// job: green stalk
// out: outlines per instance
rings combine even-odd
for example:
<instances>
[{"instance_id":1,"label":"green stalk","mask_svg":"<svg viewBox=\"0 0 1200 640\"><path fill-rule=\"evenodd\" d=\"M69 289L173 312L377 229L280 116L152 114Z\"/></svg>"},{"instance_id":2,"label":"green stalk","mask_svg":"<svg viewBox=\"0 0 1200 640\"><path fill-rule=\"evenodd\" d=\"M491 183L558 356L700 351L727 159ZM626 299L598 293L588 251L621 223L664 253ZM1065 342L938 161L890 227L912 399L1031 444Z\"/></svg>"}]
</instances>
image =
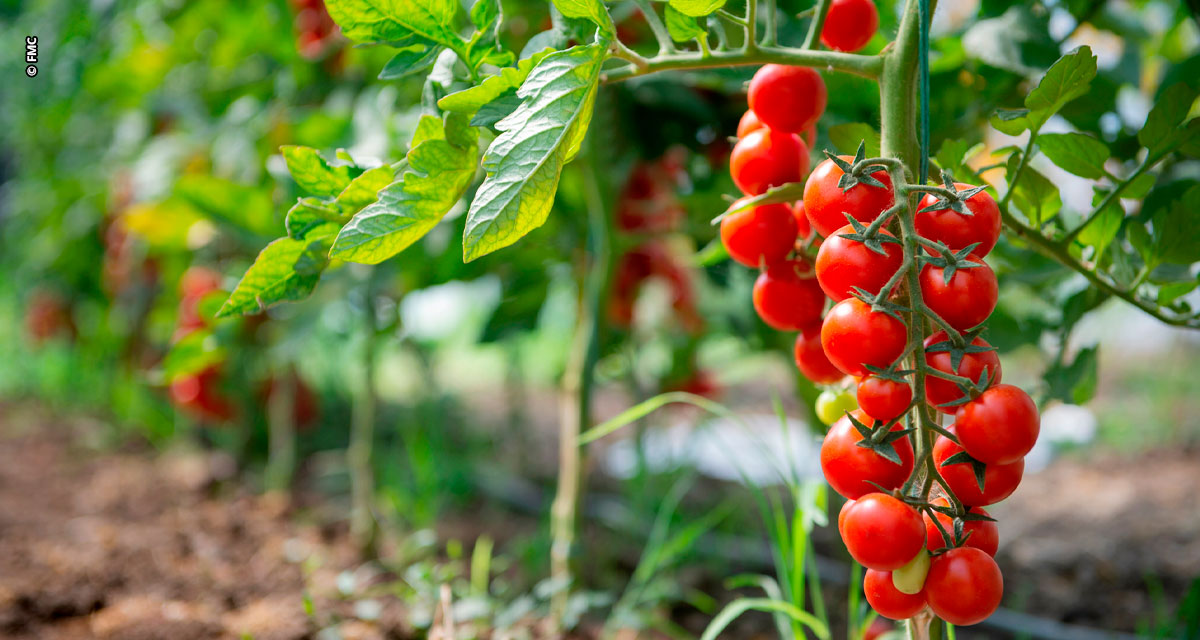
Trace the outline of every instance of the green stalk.
<instances>
[{"instance_id":1,"label":"green stalk","mask_svg":"<svg viewBox=\"0 0 1200 640\"><path fill-rule=\"evenodd\" d=\"M721 68L772 63L811 67L844 72L872 79L879 77L885 59L879 56L853 54L831 51L820 51L781 47L756 46L741 50L727 51L714 51L706 57L700 52L690 52L658 56L647 59L645 67L631 64L605 72L602 76L602 81L609 82L619 81L662 71Z\"/></svg>"},{"instance_id":2,"label":"green stalk","mask_svg":"<svg viewBox=\"0 0 1200 640\"><path fill-rule=\"evenodd\" d=\"M295 444L295 412L296 380L290 373L277 378L269 396L267 410L269 449L267 466L265 472L265 486L270 491L287 491L290 486L294 471L296 455Z\"/></svg>"},{"instance_id":3,"label":"green stalk","mask_svg":"<svg viewBox=\"0 0 1200 640\"><path fill-rule=\"evenodd\" d=\"M364 339L361 363L362 377L351 413L351 428L350 441L346 452L351 484L351 511L350 522L351 536L360 551L369 556L374 554L377 534L377 523L373 513L374 475L372 467L371 454L377 410L377 397L375 393L375 356L378 333L376 311L374 302L376 269L371 269L363 285L363 323Z\"/></svg>"},{"instance_id":4,"label":"green stalk","mask_svg":"<svg viewBox=\"0 0 1200 640\"><path fill-rule=\"evenodd\" d=\"M579 514L579 503L583 490L584 451L579 439L581 433L590 426L595 364L598 358L600 338L604 329L604 303L608 295L612 269L612 221L606 206L595 160L597 140L590 135L580 156L581 170L585 181L588 221L588 245L590 261L585 275L577 325L563 380L560 420L558 487L551 511L551 578L564 584L552 597L551 608L552 617L561 628L567 605L574 573L572 560Z\"/></svg>"}]
</instances>

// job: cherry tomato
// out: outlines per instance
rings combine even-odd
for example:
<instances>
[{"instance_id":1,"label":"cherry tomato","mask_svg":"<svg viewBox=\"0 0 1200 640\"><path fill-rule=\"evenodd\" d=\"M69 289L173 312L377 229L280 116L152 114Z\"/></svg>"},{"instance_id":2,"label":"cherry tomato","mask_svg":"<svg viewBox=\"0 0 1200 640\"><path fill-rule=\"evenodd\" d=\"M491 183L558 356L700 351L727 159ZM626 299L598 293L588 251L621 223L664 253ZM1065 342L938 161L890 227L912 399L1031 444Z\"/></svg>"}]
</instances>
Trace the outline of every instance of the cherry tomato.
<instances>
[{"instance_id":1,"label":"cherry tomato","mask_svg":"<svg viewBox=\"0 0 1200 640\"><path fill-rule=\"evenodd\" d=\"M893 626L881 617L876 617L863 633L862 640L881 640L887 634L893 631Z\"/></svg>"},{"instance_id":2,"label":"cherry tomato","mask_svg":"<svg viewBox=\"0 0 1200 640\"><path fill-rule=\"evenodd\" d=\"M737 129L737 138L742 138L751 132L765 127L752 110L748 109L740 119Z\"/></svg>"},{"instance_id":3,"label":"cherry tomato","mask_svg":"<svg viewBox=\"0 0 1200 640\"><path fill-rule=\"evenodd\" d=\"M802 201L796 201L791 208L796 223L797 233L797 239L807 241L812 235L812 228L805 213Z\"/></svg>"},{"instance_id":4,"label":"cherry tomato","mask_svg":"<svg viewBox=\"0 0 1200 640\"><path fill-rule=\"evenodd\" d=\"M816 166L806 182L803 197L805 209L813 228L824 237L828 237L847 224L847 212L866 225L894 204L893 188L890 178L883 169L869 174L886 186L881 188L859 183L845 192L837 185L844 171L828 158ZM843 161L852 162L852 156L840 156Z\"/></svg>"},{"instance_id":5,"label":"cherry tomato","mask_svg":"<svg viewBox=\"0 0 1200 640\"><path fill-rule=\"evenodd\" d=\"M856 298L847 298L834 306L827 315L821 328L821 340L823 349L831 362L845 373L859 377L867 375L869 371L865 365L886 368L902 355L906 346L907 332L905 325L899 320L883 312L872 310L870 306Z\"/></svg>"},{"instance_id":6,"label":"cherry tomato","mask_svg":"<svg viewBox=\"0 0 1200 640\"><path fill-rule=\"evenodd\" d=\"M969 534L964 546L972 547L982 550L990 556L994 556L998 549L999 539L997 523L993 521L968 520L964 522L964 534ZM931 551L936 551L945 547L946 543L933 519L929 517L928 513L922 513L926 526L927 548ZM939 512L936 517L938 521L949 535L954 536L953 518ZM949 506L949 502L944 496L932 500L932 504L945 507ZM973 508L970 512L986 516L991 516L988 512L981 508Z\"/></svg>"},{"instance_id":7,"label":"cherry tomato","mask_svg":"<svg viewBox=\"0 0 1200 640\"><path fill-rule=\"evenodd\" d=\"M888 421L899 416L908 408L912 401L912 388L906 383L889 380L870 375L857 384L856 398L860 407L870 416L877 420Z\"/></svg>"},{"instance_id":8,"label":"cherry tomato","mask_svg":"<svg viewBox=\"0 0 1200 640\"><path fill-rule=\"evenodd\" d=\"M971 463L944 464L947 459L963 450L961 446L943 436L939 436L934 446L933 458L942 476L946 480L955 496L967 506L986 506L1001 501L1013 493L1022 479L1024 467L1024 459L1008 464L996 465L986 465L984 489L980 491Z\"/></svg>"},{"instance_id":9,"label":"cherry tomato","mask_svg":"<svg viewBox=\"0 0 1200 640\"><path fill-rule=\"evenodd\" d=\"M778 132L800 133L816 123L825 110L827 98L826 87L819 73L812 68L774 64L766 64L756 72L749 85L748 100L750 108L766 127Z\"/></svg>"},{"instance_id":10,"label":"cherry tomato","mask_svg":"<svg viewBox=\"0 0 1200 640\"><path fill-rule=\"evenodd\" d=\"M969 378L973 381L978 381L986 368L990 384L998 383L1003 375L999 358L995 351L990 351L964 354L956 371L951 369L951 354L947 351L932 352L926 351L925 358L928 365L940 371ZM954 414L959 406L939 406L959 400L963 397L962 391L952 382L933 376L926 376L926 401L943 413ZM947 341L949 336L943 331L938 331L926 339L924 344L926 349L935 344ZM990 349L991 345L981 338L977 337L970 344Z\"/></svg>"},{"instance_id":11,"label":"cherry tomato","mask_svg":"<svg viewBox=\"0 0 1200 640\"><path fill-rule=\"evenodd\" d=\"M968 330L984 322L996 306L998 295L998 283L994 273L990 267L977 258L968 261L980 266L956 269L948 285L943 277L943 269L930 265L923 267L920 273L920 285L923 300L927 306L959 331Z\"/></svg>"},{"instance_id":12,"label":"cherry tomato","mask_svg":"<svg viewBox=\"0 0 1200 640\"><path fill-rule=\"evenodd\" d=\"M998 607L1003 595L1003 578L999 568L991 556L979 549L971 547L961 547L949 551L934 558L926 580L924 593L929 606L937 616L950 623L961 626L975 624L989 617Z\"/></svg>"},{"instance_id":13,"label":"cherry tomato","mask_svg":"<svg viewBox=\"0 0 1200 640\"><path fill-rule=\"evenodd\" d=\"M979 243L972 253L980 257L986 256L995 246L1001 231L1001 217L995 200L984 190L965 201L965 206L973 215L965 215L950 209L934 211L921 211L937 202L937 196L928 193L921 201L914 222L918 234L928 239L942 243L955 252L972 244ZM955 183L956 189L961 191L973 188L970 184Z\"/></svg>"},{"instance_id":14,"label":"cherry tomato","mask_svg":"<svg viewBox=\"0 0 1200 640\"><path fill-rule=\"evenodd\" d=\"M871 294L877 294L903 263L903 249L899 243L887 242L881 243L885 254L880 254L869 248L864 243L844 237L855 233L854 228L848 224L838 229L833 235L827 237L820 247L815 264L817 279L825 293L836 302L852 296L855 288L860 288ZM880 231L883 237L894 238L888 231Z\"/></svg>"},{"instance_id":15,"label":"cherry tomato","mask_svg":"<svg viewBox=\"0 0 1200 640\"><path fill-rule=\"evenodd\" d=\"M879 493L870 493L857 499L852 507L848 509L841 527L844 541L851 556L866 568L881 571L890 571L904 566L919 553L925 550L925 526L917 510L889 494Z\"/></svg>"},{"instance_id":16,"label":"cherry tomato","mask_svg":"<svg viewBox=\"0 0 1200 640\"><path fill-rule=\"evenodd\" d=\"M868 603L876 613L885 618L896 620L904 620L912 617L925 608L926 604L923 592L915 594L905 594L896 589L893 584L891 571L883 571L868 569L865 573L863 587L865 596Z\"/></svg>"},{"instance_id":17,"label":"cherry tomato","mask_svg":"<svg viewBox=\"0 0 1200 640\"><path fill-rule=\"evenodd\" d=\"M846 52L854 52L863 48L871 39L877 30L879 23L878 11L872 0L833 0L829 7L820 37L822 43L831 49Z\"/></svg>"},{"instance_id":18,"label":"cherry tomato","mask_svg":"<svg viewBox=\"0 0 1200 640\"><path fill-rule=\"evenodd\" d=\"M723 245L734 260L744 265L756 268L777 262L785 258L794 248L797 232L795 218L790 207L782 202L753 207L727 215L721 220L720 233ZM744 202L745 198L734 203L733 207L739 206Z\"/></svg>"},{"instance_id":19,"label":"cherry tomato","mask_svg":"<svg viewBox=\"0 0 1200 640\"><path fill-rule=\"evenodd\" d=\"M900 487L907 479L913 469L913 453L910 441L905 437L892 443L902 464L897 464L868 448L857 446L862 437L848 417L844 416L830 428L823 441L820 454L821 467L826 479L834 490L844 497L854 500L879 490L871 482L888 489ZM851 412L855 419L868 426L873 424L870 417L859 410ZM902 425L896 424L892 430L900 430ZM911 559L912 553L903 560Z\"/></svg>"},{"instance_id":20,"label":"cherry tomato","mask_svg":"<svg viewBox=\"0 0 1200 640\"><path fill-rule=\"evenodd\" d=\"M840 419L848 412L858 408L857 403L854 396L843 391L836 391L827 389L821 392L815 402L814 409L820 421L826 425L832 425Z\"/></svg>"},{"instance_id":21,"label":"cherry tomato","mask_svg":"<svg viewBox=\"0 0 1200 640\"><path fill-rule=\"evenodd\" d=\"M853 499L847 499L839 511L838 520L838 530L840 535L844 536L843 529L845 517L849 510L856 501Z\"/></svg>"},{"instance_id":22,"label":"cherry tomato","mask_svg":"<svg viewBox=\"0 0 1200 640\"><path fill-rule=\"evenodd\" d=\"M798 135L763 128L749 133L735 144L730 157L730 172L735 183L746 195L759 195L774 186L802 181L809 168L809 149Z\"/></svg>"},{"instance_id":23,"label":"cherry tomato","mask_svg":"<svg viewBox=\"0 0 1200 640\"><path fill-rule=\"evenodd\" d=\"M1036 405L1026 392L1013 385L1001 384L990 388L973 400L959 407L955 419L956 432L963 447L971 456L987 464L1005 464L1019 461L1033 448L1040 430L1040 420Z\"/></svg>"},{"instance_id":24,"label":"cherry tomato","mask_svg":"<svg viewBox=\"0 0 1200 640\"><path fill-rule=\"evenodd\" d=\"M804 329L797 337L794 348L794 356L797 367L807 379L817 384L833 384L843 379L846 375L830 362L821 345L820 338L821 327L815 324Z\"/></svg>"},{"instance_id":25,"label":"cherry tomato","mask_svg":"<svg viewBox=\"0 0 1200 640\"><path fill-rule=\"evenodd\" d=\"M787 260L770 265L757 279L753 288L753 307L766 324L778 330L797 331L819 324L825 303L825 297L808 264L801 260Z\"/></svg>"}]
</instances>

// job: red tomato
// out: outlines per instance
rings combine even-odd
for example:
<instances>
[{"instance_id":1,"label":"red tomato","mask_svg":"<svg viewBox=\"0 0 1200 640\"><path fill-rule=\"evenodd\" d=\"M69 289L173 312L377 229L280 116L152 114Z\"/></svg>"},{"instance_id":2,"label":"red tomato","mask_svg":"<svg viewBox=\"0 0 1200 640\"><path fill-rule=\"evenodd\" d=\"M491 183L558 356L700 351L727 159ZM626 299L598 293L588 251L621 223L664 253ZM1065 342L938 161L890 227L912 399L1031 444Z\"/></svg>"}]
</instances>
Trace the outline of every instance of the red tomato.
<instances>
[{"instance_id":1,"label":"red tomato","mask_svg":"<svg viewBox=\"0 0 1200 640\"><path fill-rule=\"evenodd\" d=\"M876 613L885 618L896 620L904 620L912 617L925 608L926 604L923 592L915 594L906 594L896 589L893 584L891 571L883 571L868 569L865 573L863 587L865 596L868 603Z\"/></svg>"},{"instance_id":2,"label":"red tomato","mask_svg":"<svg viewBox=\"0 0 1200 640\"><path fill-rule=\"evenodd\" d=\"M770 265L757 279L753 288L753 306L760 317L772 328L788 331L800 331L820 323L825 303L825 297L812 273L810 265L801 260L787 260Z\"/></svg>"},{"instance_id":3,"label":"red tomato","mask_svg":"<svg viewBox=\"0 0 1200 640\"><path fill-rule=\"evenodd\" d=\"M796 223L797 233L797 239L807 241L812 235L812 228L805 213L802 201L796 201L791 208Z\"/></svg>"},{"instance_id":4,"label":"red tomato","mask_svg":"<svg viewBox=\"0 0 1200 640\"><path fill-rule=\"evenodd\" d=\"M1001 571L993 559L985 552L972 547L960 547L933 558L925 584L924 593L929 606L937 616L950 623L961 626L975 624L989 617L998 607L1003 595L1003 579Z\"/></svg>"},{"instance_id":5,"label":"red tomato","mask_svg":"<svg viewBox=\"0 0 1200 640\"><path fill-rule=\"evenodd\" d=\"M824 237L828 237L847 224L847 212L866 225L894 204L893 186L886 171L880 170L870 174L886 186L881 188L859 183L845 192L837 185L844 171L828 158L816 166L805 184L803 199L806 213L814 229ZM839 156L843 161L852 162L852 156Z\"/></svg>"},{"instance_id":6,"label":"red tomato","mask_svg":"<svg viewBox=\"0 0 1200 640\"><path fill-rule=\"evenodd\" d=\"M176 406L193 414L202 419L217 422L225 422L234 418L236 411L234 405L224 394L221 388L221 373L217 367L212 366L197 373L182 375L171 382L169 390L171 399Z\"/></svg>"},{"instance_id":7,"label":"red tomato","mask_svg":"<svg viewBox=\"0 0 1200 640\"><path fill-rule=\"evenodd\" d=\"M908 384L885 379L874 376L869 376L857 384L856 397L860 408L868 415L878 420L888 421L901 415L911 404L913 395L912 388Z\"/></svg>"},{"instance_id":8,"label":"red tomato","mask_svg":"<svg viewBox=\"0 0 1200 640\"><path fill-rule=\"evenodd\" d=\"M737 129L737 136L739 139L745 136L751 132L763 128L764 126L752 109L748 109L743 115L739 121Z\"/></svg>"},{"instance_id":9,"label":"red tomato","mask_svg":"<svg viewBox=\"0 0 1200 640\"><path fill-rule=\"evenodd\" d=\"M826 87L819 73L812 68L774 64L766 64L756 72L750 83L748 93L748 105L764 126L778 132L801 133L816 123L825 110L827 98Z\"/></svg>"},{"instance_id":10,"label":"red tomato","mask_svg":"<svg viewBox=\"0 0 1200 640\"><path fill-rule=\"evenodd\" d=\"M921 201L914 222L918 234L925 238L945 244L949 249L956 252L972 244L979 243L972 253L980 257L986 256L995 246L1001 231L1001 217L995 200L984 190L965 201L966 208L973 214L968 216L949 209L934 211L920 211L937 203L937 196L928 193ZM955 183L956 189L963 190L973 188L970 184Z\"/></svg>"},{"instance_id":11,"label":"red tomato","mask_svg":"<svg viewBox=\"0 0 1200 640\"><path fill-rule=\"evenodd\" d=\"M845 516L848 511L856 501L848 498L839 511L838 522L838 528L839 534L844 536L843 529Z\"/></svg>"},{"instance_id":12,"label":"red tomato","mask_svg":"<svg viewBox=\"0 0 1200 640\"><path fill-rule=\"evenodd\" d=\"M730 157L730 173L737 187L748 195L759 195L772 187L792 182L802 182L809 169L809 149L798 135L763 128L749 133L735 144Z\"/></svg>"},{"instance_id":13,"label":"red tomato","mask_svg":"<svg viewBox=\"0 0 1200 640\"><path fill-rule=\"evenodd\" d=\"M843 539L851 556L866 568L881 571L889 571L901 568L915 557L925 546L925 526L917 510L889 494L879 493L869 493L856 500L854 505L847 510L842 526Z\"/></svg>"},{"instance_id":14,"label":"red tomato","mask_svg":"<svg viewBox=\"0 0 1200 640\"><path fill-rule=\"evenodd\" d=\"M857 446L862 437L848 417L844 416L831 426L822 443L820 458L822 470L831 487L842 496L855 500L879 490L871 482L889 489L899 488L908 478L913 468L913 453L910 441L906 438L895 441L893 445L902 463L897 464L864 447ZM859 410L851 412L855 419L868 426L872 424L871 418ZM892 430L900 430L902 425L896 424ZM909 560L915 552L904 559Z\"/></svg>"},{"instance_id":15,"label":"red tomato","mask_svg":"<svg viewBox=\"0 0 1200 640\"><path fill-rule=\"evenodd\" d=\"M920 271L920 284L922 297L925 304L958 331L968 330L984 322L996 306L998 295L998 285L996 277L991 268L979 259L967 260L980 266L956 269L948 285L945 281L942 269L929 264Z\"/></svg>"},{"instance_id":16,"label":"red tomato","mask_svg":"<svg viewBox=\"0 0 1200 640\"><path fill-rule=\"evenodd\" d=\"M967 506L986 506L1001 501L1013 493L1022 479L1024 467L1024 459L1008 464L996 465L986 465L984 489L980 491L971 463L943 464L947 459L963 450L961 446L941 435L934 444L933 457L936 465L956 497Z\"/></svg>"},{"instance_id":17,"label":"red tomato","mask_svg":"<svg viewBox=\"0 0 1200 640\"><path fill-rule=\"evenodd\" d=\"M863 632L862 640L879 640L893 630L893 626L881 617L877 617L871 623L867 629Z\"/></svg>"},{"instance_id":18,"label":"red tomato","mask_svg":"<svg viewBox=\"0 0 1200 640\"><path fill-rule=\"evenodd\" d=\"M999 539L997 522L990 521L966 520L964 524L964 534L969 534L964 546L972 547L982 550L990 556L994 556L998 549ZM927 513L922 513L926 525L927 548L932 552L944 548L946 544L937 526ZM945 514L937 513L937 519L948 534L954 537L953 519ZM934 505L946 507L951 503L944 497L939 497L932 501ZM981 508L973 508L971 512L986 516L991 516L988 512Z\"/></svg>"},{"instance_id":19,"label":"red tomato","mask_svg":"<svg viewBox=\"0 0 1200 640\"><path fill-rule=\"evenodd\" d=\"M881 244L886 254L879 254L862 243L842 236L856 233L854 228L847 223L825 239L819 250L815 265L817 279L827 296L836 302L851 297L856 287L876 295L903 264L903 250L901 244L888 242ZM894 238L888 231L881 231L882 236Z\"/></svg>"},{"instance_id":20,"label":"red tomato","mask_svg":"<svg viewBox=\"0 0 1200 640\"><path fill-rule=\"evenodd\" d=\"M963 447L971 456L987 464L1005 464L1019 461L1033 448L1040 430L1040 420L1036 405L1026 392L1013 385L1001 384L990 388L973 400L959 407L955 417L956 432Z\"/></svg>"},{"instance_id":21,"label":"red tomato","mask_svg":"<svg viewBox=\"0 0 1200 640\"><path fill-rule=\"evenodd\" d=\"M928 365L940 371L968 378L977 382L986 368L991 385L1001 381L1002 373L999 357L995 351L990 351L964 354L956 370L951 370L951 354L947 351L932 352L926 351L925 359ZM954 414L959 406L940 407L939 405L957 401L963 397L963 393L954 383L932 376L926 376L926 401L943 413ZM943 331L938 331L925 340L924 344L926 349L935 344L947 341L949 336ZM976 336L971 345L990 348L991 344Z\"/></svg>"},{"instance_id":22,"label":"red tomato","mask_svg":"<svg viewBox=\"0 0 1200 640\"><path fill-rule=\"evenodd\" d=\"M771 265L782 260L794 249L797 232L795 218L790 207L782 202L753 207L727 215L721 220L720 233L723 245L734 260L744 265L755 268ZM734 202L733 207L740 206L746 198Z\"/></svg>"},{"instance_id":23,"label":"red tomato","mask_svg":"<svg viewBox=\"0 0 1200 640\"><path fill-rule=\"evenodd\" d=\"M833 0L829 8L820 36L821 42L830 49L846 52L854 52L863 48L871 39L877 30L879 23L878 11L872 0Z\"/></svg>"},{"instance_id":24,"label":"red tomato","mask_svg":"<svg viewBox=\"0 0 1200 640\"><path fill-rule=\"evenodd\" d=\"M907 331L904 323L885 313L872 310L870 306L856 298L847 298L834 306L827 315L822 326L821 335L822 346L830 361L845 373L858 377L867 375L869 371L864 365L886 368L903 354L907 340Z\"/></svg>"},{"instance_id":25,"label":"red tomato","mask_svg":"<svg viewBox=\"0 0 1200 640\"><path fill-rule=\"evenodd\" d=\"M809 380L817 384L833 384L843 379L846 375L830 362L821 345L820 338L821 327L815 324L802 330L797 337L794 348L794 357L798 370Z\"/></svg>"}]
</instances>

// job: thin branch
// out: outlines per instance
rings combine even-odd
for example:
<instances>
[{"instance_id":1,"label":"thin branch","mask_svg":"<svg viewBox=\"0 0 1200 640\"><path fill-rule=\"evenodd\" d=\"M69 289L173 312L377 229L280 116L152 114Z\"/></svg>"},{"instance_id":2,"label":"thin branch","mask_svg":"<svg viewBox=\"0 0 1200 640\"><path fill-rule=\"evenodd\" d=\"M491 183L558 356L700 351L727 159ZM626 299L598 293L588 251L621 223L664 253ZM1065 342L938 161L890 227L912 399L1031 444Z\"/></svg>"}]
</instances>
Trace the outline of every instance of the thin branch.
<instances>
[{"instance_id":1,"label":"thin branch","mask_svg":"<svg viewBox=\"0 0 1200 640\"><path fill-rule=\"evenodd\" d=\"M758 0L747 0L746 19L745 29L746 31L746 41L744 44L744 51L749 52L755 51L758 46L757 39L757 16Z\"/></svg>"},{"instance_id":2,"label":"thin branch","mask_svg":"<svg viewBox=\"0 0 1200 640\"><path fill-rule=\"evenodd\" d=\"M1118 181L1114 187L1082 222L1064 236L1062 242L1068 245L1074 241L1093 221L1097 219L1106 208L1116 202L1120 196L1130 184L1146 172L1165 156L1165 153L1154 157L1148 156L1134 172L1124 180Z\"/></svg>"},{"instance_id":3,"label":"thin branch","mask_svg":"<svg viewBox=\"0 0 1200 640\"><path fill-rule=\"evenodd\" d=\"M1037 132L1031 130L1029 138L1022 153L1022 156L1017 167L1011 176L1006 176L1007 185L1007 189L999 204L1003 208L1007 207L1015 191L1015 187L1026 167L1038 134Z\"/></svg>"},{"instance_id":4,"label":"thin branch","mask_svg":"<svg viewBox=\"0 0 1200 640\"><path fill-rule=\"evenodd\" d=\"M815 50L819 42L820 36L829 8L832 3L831 0L818 0L814 8L812 19L803 47L804 49Z\"/></svg>"},{"instance_id":5,"label":"thin branch","mask_svg":"<svg viewBox=\"0 0 1200 640\"><path fill-rule=\"evenodd\" d=\"M766 31L763 37L762 42L763 46L774 46L777 42L777 11L776 0L767 0L766 5L765 21Z\"/></svg>"},{"instance_id":6,"label":"thin branch","mask_svg":"<svg viewBox=\"0 0 1200 640\"><path fill-rule=\"evenodd\" d=\"M611 45L612 56L618 58L629 61L637 67L641 69L646 69L649 63L647 59L631 49L617 39Z\"/></svg>"},{"instance_id":7,"label":"thin branch","mask_svg":"<svg viewBox=\"0 0 1200 640\"><path fill-rule=\"evenodd\" d=\"M772 63L819 68L844 72L872 79L878 78L882 65L882 57L827 51L811 51L792 48L760 47L751 52L737 51L716 51L706 58L701 52L689 52L657 56L647 59L647 67L641 68L632 64L605 72L604 82L613 82L667 70L690 70L737 66L757 65Z\"/></svg>"},{"instance_id":8,"label":"thin branch","mask_svg":"<svg viewBox=\"0 0 1200 640\"><path fill-rule=\"evenodd\" d=\"M651 4L650 0L633 0L645 18L647 23L659 44L659 56L676 52L673 40L661 19Z\"/></svg>"}]
</instances>

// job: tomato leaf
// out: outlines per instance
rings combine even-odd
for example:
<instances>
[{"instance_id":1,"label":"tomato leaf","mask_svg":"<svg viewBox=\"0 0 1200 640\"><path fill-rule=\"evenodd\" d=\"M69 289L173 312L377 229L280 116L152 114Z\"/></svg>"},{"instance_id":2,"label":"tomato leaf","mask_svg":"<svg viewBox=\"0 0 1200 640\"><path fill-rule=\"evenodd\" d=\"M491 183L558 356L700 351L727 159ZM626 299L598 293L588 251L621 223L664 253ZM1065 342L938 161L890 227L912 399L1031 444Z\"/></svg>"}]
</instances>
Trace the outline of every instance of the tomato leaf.
<instances>
[{"instance_id":1,"label":"tomato leaf","mask_svg":"<svg viewBox=\"0 0 1200 640\"><path fill-rule=\"evenodd\" d=\"M429 46L431 47L411 48L403 49L394 55L385 65L378 75L378 79L385 80L391 80L403 78L413 74L423 72L432 66L443 49L439 46Z\"/></svg>"},{"instance_id":2,"label":"tomato leaf","mask_svg":"<svg viewBox=\"0 0 1200 640\"><path fill-rule=\"evenodd\" d=\"M587 19L599 27L601 37L608 40L615 39L615 28L610 15L602 0L553 0L553 4L565 17Z\"/></svg>"},{"instance_id":3,"label":"tomato leaf","mask_svg":"<svg viewBox=\"0 0 1200 640\"><path fill-rule=\"evenodd\" d=\"M726 4L726 0L669 0L669 8L689 17L699 17L706 16L715 12Z\"/></svg>"},{"instance_id":4,"label":"tomato leaf","mask_svg":"<svg viewBox=\"0 0 1200 640\"><path fill-rule=\"evenodd\" d=\"M1101 141L1093 137L1079 133L1047 133L1038 136L1037 143L1043 153L1057 166L1075 175L1090 179L1099 179L1105 176L1104 164L1111 154L1107 146Z\"/></svg>"},{"instance_id":5,"label":"tomato leaf","mask_svg":"<svg viewBox=\"0 0 1200 640\"><path fill-rule=\"evenodd\" d=\"M399 253L428 233L460 199L473 180L477 167L478 155L476 130L469 126L462 114L449 114L444 123L435 116L425 115L420 122L406 158L407 167L396 180L379 191L378 201L362 209L341 229L331 250L331 257L358 263L376 264Z\"/></svg>"},{"instance_id":6,"label":"tomato leaf","mask_svg":"<svg viewBox=\"0 0 1200 640\"><path fill-rule=\"evenodd\" d=\"M411 41L414 37L452 48L462 47L463 42L454 23L460 6L457 0L327 0L326 7L333 19L341 28L342 33L351 40L362 43L374 43Z\"/></svg>"},{"instance_id":7,"label":"tomato leaf","mask_svg":"<svg viewBox=\"0 0 1200 640\"><path fill-rule=\"evenodd\" d=\"M535 53L529 57L519 61L515 67L505 67L497 74L489 77L477 86L446 95L436 103L441 110L472 115L488 104L509 95L515 96L515 91L525 80L536 65L547 56L554 52L550 48Z\"/></svg>"},{"instance_id":8,"label":"tomato leaf","mask_svg":"<svg viewBox=\"0 0 1200 640\"><path fill-rule=\"evenodd\" d=\"M464 260L470 261L513 243L545 222L552 204L563 166L577 154L590 122L600 71L606 48L599 43L548 54L532 69L516 95L524 101L515 111L495 125L500 132L485 155L483 165L487 175L468 211L464 237Z\"/></svg>"},{"instance_id":9,"label":"tomato leaf","mask_svg":"<svg viewBox=\"0 0 1200 640\"><path fill-rule=\"evenodd\" d=\"M684 42L703 37L707 31L699 25L695 18L681 12L672 5L667 5L664 14L664 20L668 31L672 39L677 42Z\"/></svg>"},{"instance_id":10,"label":"tomato leaf","mask_svg":"<svg viewBox=\"0 0 1200 640\"><path fill-rule=\"evenodd\" d=\"M1126 215L1119 203L1114 202L1103 209L1093 214L1094 220L1079 233L1078 241L1085 245L1094 247L1096 256L1102 255L1117 234ZM1098 192L1095 197L1102 198L1102 193Z\"/></svg>"},{"instance_id":11,"label":"tomato leaf","mask_svg":"<svg viewBox=\"0 0 1200 640\"><path fill-rule=\"evenodd\" d=\"M254 313L280 302L301 300L311 294L328 262L328 251L338 229L336 224L327 224L309 231L304 240L283 237L272 242L263 249L218 312L217 317Z\"/></svg>"},{"instance_id":12,"label":"tomato leaf","mask_svg":"<svg viewBox=\"0 0 1200 640\"><path fill-rule=\"evenodd\" d=\"M280 148L291 176L302 189L311 194L321 196L335 196L348 186L353 176L352 167L346 164L330 165L317 150L310 147L288 145Z\"/></svg>"},{"instance_id":13,"label":"tomato leaf","mask_svg":"<svg viewBox=\"0 0 1200 640\"><path fill-rule=\"evenodd\" d=\"M1154 264L1168 263L1187 264L1200 261L1200 225L1196 224L1195 212L1200 210L1200 185L1193 185L1182 196L1165 207L1161 207L1155 210L1151 219L1153 229L1151 235Z\"/></svg>"},{"instance_id":14,"label":"tomato leaf","mask_svg":"<svg viewBox=\"0 0 1200 640\"><path fill-rule=\"evenodd\" d=\"M1024 111L1000 110L991 120L994 128L1009 135L1017 135L1026 130L1038 131L1046 121L1068 103L1087 92L1097 70L1097 59L1088 46L1082 46L1063 56L1051 66L1045 75L1024 100Z\"/></svg>"},{"instance_id":15,"label":"tomato leaf","mask_svg":"<svg viewBox=\"0 0 1200 640\"><path fill-rule=\"evenodd\" d=\"M849 123L832 126L828 132L830 139L836 149L843 154L853 154L860 144L865 144L865 157L878 157L880 153L880 135L871 125L864 123Z\"/></svg>"},{"instance_id":16,"label":"tomato leaf","mask_svg":"<svg viewBox=\"0 0 1200 640\"><path fill-rule=\"evenodd\" d=\"M1200 94L1200 90L1183 83L1179 83L1171 86L1164 90L1148 116L1145 124L1138 135L1139 142L1146 147L1152 156L1162 153L1174 146L1183 144L1195 138L1200 128L1193 126L1182 126L1196 99Z\"/></svg>"},{"instance_id":17,"label":"tomato leaf","mask_svg":"<svg viewBox=\"0 0 1200 640\"><path fill-rule=\"evenodd\" d=\"M1094 397L1098 380L1097 366L1098 360L1098 346L1091 346L1079 350L1069 363L1056 363L1046 371L1043 377L1047 385L1049 399L1056 399L1073 404L1084 404Z\"/></svg>"},{"instance_id":18,"label":"tomato leaf","mask_svg":"<svg viewBox=\"0 0 1200 640\"><path fill-rule=\"evenodd\" d=\"M1028 220L1032 226L1037 227L1060 211L1062 204L1058 188L1050 180L1027 164L1016 182L1012 187L1013 191L1013 201ZM1015 153L1009 159L1007 168L1009 177L1014 175L1021 156Z\"/></svg>"}]
</instances>

